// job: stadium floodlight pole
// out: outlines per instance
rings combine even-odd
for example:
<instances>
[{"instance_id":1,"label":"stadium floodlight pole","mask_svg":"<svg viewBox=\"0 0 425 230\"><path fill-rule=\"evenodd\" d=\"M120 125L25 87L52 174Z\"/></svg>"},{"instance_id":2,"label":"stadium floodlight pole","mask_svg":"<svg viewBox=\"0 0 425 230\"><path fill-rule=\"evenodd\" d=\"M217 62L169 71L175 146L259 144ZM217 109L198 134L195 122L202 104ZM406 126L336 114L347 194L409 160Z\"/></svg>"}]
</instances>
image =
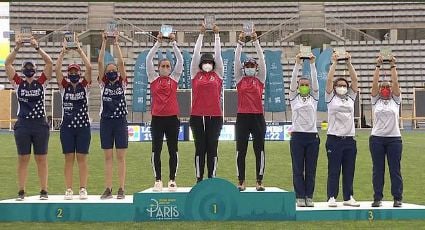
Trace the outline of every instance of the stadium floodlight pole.
<instances>
[{"instance_id":1,"label":"stadium floodlight pole","mask_svg":"<svg viewBox=\"0 0 425 230\"><path fill-rule=\"evenodd\" d=\"M76 23L76 22L83 21L83 20L87 22L88 18L83 16L73 20L69 23L55 30L51 33L48 34L44 36L39 39L38 40L38 41L42 41L53 35L53 34L61 32L66 29L67 31L69 26ZM86 26L89 23L85 23Z\"/></svg>"},{"instance_id":2,"label":"stadium floodlight pole","mask_svg":"<svg viewBox=\"0 0 425 230\"><path fill-rule=\"evenodd\" d=\"M146 35L154 39L154 40L158 40L156 39L158 38L148 33L149 31L144 30L130 22L120 17L116 17L116 19L119 19L117 20L122 21L129 25L133 26L135 28L139 31L144 33L144 35Z\"/></svg>"}]
</instances>

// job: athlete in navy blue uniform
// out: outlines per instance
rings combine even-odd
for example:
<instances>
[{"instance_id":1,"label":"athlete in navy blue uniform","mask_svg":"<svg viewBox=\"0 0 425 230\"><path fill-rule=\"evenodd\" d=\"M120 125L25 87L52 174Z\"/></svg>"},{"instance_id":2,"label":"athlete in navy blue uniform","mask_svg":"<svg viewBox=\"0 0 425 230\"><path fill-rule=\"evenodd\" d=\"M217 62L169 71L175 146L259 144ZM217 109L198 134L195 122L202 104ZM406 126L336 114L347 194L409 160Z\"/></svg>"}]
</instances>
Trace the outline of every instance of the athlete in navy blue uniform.
<instances>
[{"instance_id":1,"label":"athlete in navy blue uniform","mask_svg":"<svg viewBox=\"0 0 425 230\"><path fill-rule=\"evenodd\" d=\"M27 172L32 146L34 151L35 159L37 166L41 189L39 198L43 200L48 199L47 186L48 172L47 155L49 136L49 127L46 121L44 99L45 88L52 75L52 60L39 46L37 41L32 36L30 44L42 58L45 64L43 72L40 75L36 73L36 64L32 61L24 61L22 65L22 72L23 76L18 74L12 65L20 48L23 46L22 40L18 37L15 47L6 59L5 64L6 73L9 80L15 89L18 101L18 119L14 127L14 132L18 155L18 184L19 190L17 200L22 201L25 196L25 186L28 172Z\"/></svg>"},{"instance_id":2,"label":"athlete in navy blue uniform","mask_svg":"<svg viewBox=\"0 0 425 230\"><path fill-rule=\"evenodd\" d=\"M118 165L119 188L117 194L117 199L124 199L124 190L126 171L126 164L125 160L126 154L126 150L128 146L128 133L126 116L128 112L126 107L125 92L127 84L127 80L123 58L118 41L119 35L115 33L114 45L118 59L118 63L104 63L104 57L107 40L106 33L102 33L103 39L98 61L99 73L98 81L101 88L101 99L102 101L100 114L101 118L100 123L100 132L101 146L105 154L105 190L100 199L108 199L112 198L113 147L115 143L116 154Z\"/></svg>"},{"instance_id":3,"label":"athlete in navy blue uniform","mask_svg":"<svg viewBox=\"0 0 425 230\"><path fill-rule=\"evenodd\" d=\"M81 48L77 39L77 51L84 63L86 69L83 77L81 74L81 67L77 64L70 64L67 69L67 76L64 78L62 71L62 65L64 57L68 50L66 46L66 42L64 42L63 48L59 55L55 68L57 81L62 98L62 120L60 132L60 138L65 159L64 169L66 190L64 199L69 200L73 199L72 181L73 177L73 166L76 157L78 163L80 180L79 199L87 199L87 179L88 175L87 158L91 138L90 127L90 123L88 113L88 97L91 80L91 65L89 60Z\"/></svg>"}]
</instances>

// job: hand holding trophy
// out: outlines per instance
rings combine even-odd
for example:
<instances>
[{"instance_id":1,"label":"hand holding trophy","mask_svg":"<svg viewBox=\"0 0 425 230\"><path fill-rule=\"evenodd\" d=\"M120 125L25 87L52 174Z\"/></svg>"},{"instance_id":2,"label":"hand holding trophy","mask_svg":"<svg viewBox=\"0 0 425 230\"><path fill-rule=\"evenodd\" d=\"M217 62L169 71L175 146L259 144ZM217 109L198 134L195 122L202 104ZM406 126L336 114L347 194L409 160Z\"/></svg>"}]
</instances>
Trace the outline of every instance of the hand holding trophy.
<instances>
[{"instance_id":1,"label":"hand holding trophy","mask_svg":"<svg viewBox=\"0 0 425 230\"><path fill-rule=\"evenodd\" d=\"M106 37L109 38L115 39L116 37L116 33L118 32L117 23L115 20L112 20L108 22L106 28Z\"/></svg>"},{"instance_id":2,"label":"hand holding trophy","mask_svg":"<svg viewBox=\"0 0 425 230\"><path fill-rule=\"evenodd\" d=\"M305 59L310 59L311 57L312 52L311 51L311 46L303 46L301 43L300 48L300 59L304 60Z\"/></svg>"},{"instance_id":3,"label":"hand holding trophy","mask_svg":"<svg viewBox=\"0 0 425 230\"><path fill-rule=\"evenodd\" d=\"M171 35L173 31L173 27L170 25L162 25L160 31L161 34L163 39L170 39L170 35Z\"/></svg>"},{"instance_id":4,"label":"hand holding trophy","mask_svg":"<svg viewBox=\"0 0 425 230\"><path fill-rule=\"evenodd\" d=\"M206 30L213 30L213 29L215 25L215 15L209 14L204 16L204 26Z\"/></svg>"},{"instance_id":5,"label":"hand holding trophy","mask_svg":"<svg viewBox=\"0 0 425 230\"><path fill-rule=\"evenodd\" d=\"M29 45L31 44L31 40L33 36L32 33L32 28L28 26L22 26L18 35L18 36L21 40L23 44L27 44Z\"/></svg>"},{"instance_id":6,"label":"hand holding trophy","mask_svg":"<svg viewBox=\"0 0 425 230\"><path fill-rule=\"evenodd\" d=\"M64 37L66 44L66 48L69 49L77 49L78 47L75 40L75 33L68 31L66 31L64 35Z\"/></svg>"},{"instance_id":7,"label":"hand holding trophy","mask_svg":"<svg viewBox=\"0 0 425 230\"><path fill-rule=\"evenodd\" d=\"M337 57L337 61L347 61L349 59L347 55L347 53L344 47L337 47L335 48L334 49L335 54L336 52Z\"/></svg>"}]
</instances>

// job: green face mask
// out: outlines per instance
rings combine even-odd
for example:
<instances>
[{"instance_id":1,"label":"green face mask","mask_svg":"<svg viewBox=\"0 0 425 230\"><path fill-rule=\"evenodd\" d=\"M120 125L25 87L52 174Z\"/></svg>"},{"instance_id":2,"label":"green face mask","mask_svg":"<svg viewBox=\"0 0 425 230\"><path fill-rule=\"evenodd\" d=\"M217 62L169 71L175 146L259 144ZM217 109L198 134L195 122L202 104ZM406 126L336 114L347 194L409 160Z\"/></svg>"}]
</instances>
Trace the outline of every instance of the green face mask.
<instances>
[{"instance_id":1,"label":"green face mask","mask_svg":"<svg viewBox=\"0 0 425 230\"><path fill-rule=\"evenodd\" d=\"M301 96L307 96L310 92L310 87L308 86L300 86L299 88L299 92Z\"/></svg>"}]
</instances>

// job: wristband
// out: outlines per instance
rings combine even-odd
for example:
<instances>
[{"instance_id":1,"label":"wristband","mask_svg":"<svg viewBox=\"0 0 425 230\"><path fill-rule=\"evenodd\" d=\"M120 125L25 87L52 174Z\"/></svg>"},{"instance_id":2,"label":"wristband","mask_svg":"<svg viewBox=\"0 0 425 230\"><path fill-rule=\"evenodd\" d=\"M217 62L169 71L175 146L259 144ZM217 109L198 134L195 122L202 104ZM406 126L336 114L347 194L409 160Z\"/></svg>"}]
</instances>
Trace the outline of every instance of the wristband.
<instances>
[{"instance_id":1,"label":"wristband","mask_svg":"<svg viewBox=\"0 0 425 230\"><path fill-rule=\"evenodd\" d=\"M380 65L376 65L377 69L378 68L382 67Z\"/></svg>"},{"instance_id":2,"label":"wristband","mask_svg":"<svg viewBox=\"0 0 425 230\"><path fill-rule=\"evenodd\" d=\"M39 46L36 46L35 49L36 50L38 51L40 48Z\"/></svg>"},{"instance_id":3,"label":"wristband","mask_svg":"<svg viewBox=\"0 0 425 230\"><path fill-rule=\"evenodd\" d=\"M391 69L396 67L396 65L394 65L390 67Z\"/></svg>"}]
</instances>

